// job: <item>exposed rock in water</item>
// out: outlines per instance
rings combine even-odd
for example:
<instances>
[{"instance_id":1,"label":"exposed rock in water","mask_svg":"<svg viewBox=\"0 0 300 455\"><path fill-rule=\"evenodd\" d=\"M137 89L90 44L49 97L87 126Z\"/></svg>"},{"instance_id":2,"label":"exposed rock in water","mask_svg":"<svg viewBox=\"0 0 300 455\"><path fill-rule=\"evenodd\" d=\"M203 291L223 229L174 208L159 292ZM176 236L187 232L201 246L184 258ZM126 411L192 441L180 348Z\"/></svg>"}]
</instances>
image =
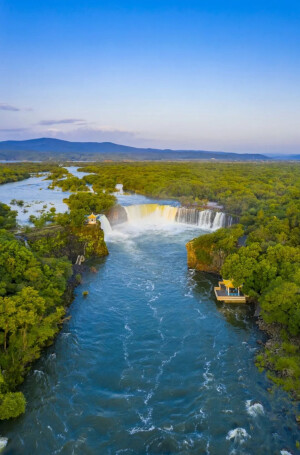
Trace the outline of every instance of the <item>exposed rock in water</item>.
<instances>
[{"instance_id":1,"label":"exposed rock in water","mask_svg":"<svg viewBox=\"0 0 300 455\"><path fill-rule=\"evenodd\" d=\"M112 226L123 223L127 221L127 215L126 211L124 207L120 205L115 205L117 206L112 207L106 215L107 218Z\"/></svg>"}]
</instances>

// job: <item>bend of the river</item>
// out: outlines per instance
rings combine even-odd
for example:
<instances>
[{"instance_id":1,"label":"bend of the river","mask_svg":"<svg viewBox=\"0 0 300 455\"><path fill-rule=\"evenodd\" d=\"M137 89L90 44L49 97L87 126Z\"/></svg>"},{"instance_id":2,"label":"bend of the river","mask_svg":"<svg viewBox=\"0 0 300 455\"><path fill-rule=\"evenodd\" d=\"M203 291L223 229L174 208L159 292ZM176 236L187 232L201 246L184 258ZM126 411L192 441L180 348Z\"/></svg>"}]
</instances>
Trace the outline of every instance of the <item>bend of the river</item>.
<instances>
[{"instance_id":1,"label":"bend of the river","mask_svg":"<svg viewBox=\"0 0 300 455\"><path fill-rule=\"evenodd\" d=\"M149 454L271 455L293 453L299 434L295 420L295 407L284 392L278 390L271 394L266 390L271 386L264 374L260 374L253 363L258 348L257 341L263 336L256 327L251 307L216 304L213 294L216 278L187 269L185 243L202 232L198 228L182 225L136 225L124 224L108 237L110 255L97 264L98 273L87 272L84 276L83 284L76 289L76 297L69 310L71 318L64 326L52 347L46 350L41 359L35 363L22 388L27 400L26 414L16 420L0 423L0 436L8 438L8 443L3 453L11 455L36 454L42 455ZM126 204L139 201L139 196L129 196ZM90 293L86 299L81 295L86 289ZM24 181L9 185L27 185Z\"/></svg>"}]
</instances>

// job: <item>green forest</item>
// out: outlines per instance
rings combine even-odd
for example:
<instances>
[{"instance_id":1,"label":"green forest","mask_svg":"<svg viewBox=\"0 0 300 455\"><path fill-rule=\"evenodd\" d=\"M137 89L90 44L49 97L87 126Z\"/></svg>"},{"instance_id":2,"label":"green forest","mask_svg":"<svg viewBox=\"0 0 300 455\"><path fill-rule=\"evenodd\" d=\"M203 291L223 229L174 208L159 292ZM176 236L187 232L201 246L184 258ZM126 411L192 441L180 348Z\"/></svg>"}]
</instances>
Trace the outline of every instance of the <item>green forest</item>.
<instances>
[{"instance_id":1,"label":"green forest","mask_svg":"<svg viewBox=\"0 0 300 455\"><path fill-rule=\"evenodd\" d=\"M25 179L30 177L30 173L26 169L19 167L13 166L0 166L0 184L8 183L17 181Z\"/></svg>"},{"instance_id":2,"label":"green forest","mask_svg":"<svg viewBox=\"0 0 300 455\"><path fill-rule=\"evenodd\" d=\"M65 297L68 286L74 275L72 268L78 254L85 250L87 257L96 254L101 257L108 253L101 230L95 231L87 230L84 223L86 215L93 211L97 213L105 213L117 203L114 194L116 184L122 183L125 190L157 198L172 198L180 201L182 205L204 209L209 201L217 202L237 221L234 225L200 237L194 240L195 252L202 261L211 262L211 251L219 252L221 258L220 271L224 278L231 278L236 286L241 286L252 302L260 306L262 323L267 331L270 327L275 334L272 341L256 358L258 368L267 370L269 378L299 399L300 393L300 166L293 163L243 163L189 162L169 163L104 163L83 165L81 170L90 174L80 179L71 175L64 167L52 164L31 164L0 166L1 183L28 178L30 174L48 171L49 188L57 187L72 193L66 202L70 210L65 214L56 213L54 208L38 217L31 217L33 227L21 228L16 225L16 212L6 205L0 203L0 341L0 418L4 419L17 416L25 410L25 398L17 389L33 361L39 357L43 348L51 343L64 320L66 310ZM242 236L246 241L240 247L239 240ZM21 238L25 235L28 240L28 247ZM87 191L90 185L94 192Z\"/></svg>"}]
</instances>

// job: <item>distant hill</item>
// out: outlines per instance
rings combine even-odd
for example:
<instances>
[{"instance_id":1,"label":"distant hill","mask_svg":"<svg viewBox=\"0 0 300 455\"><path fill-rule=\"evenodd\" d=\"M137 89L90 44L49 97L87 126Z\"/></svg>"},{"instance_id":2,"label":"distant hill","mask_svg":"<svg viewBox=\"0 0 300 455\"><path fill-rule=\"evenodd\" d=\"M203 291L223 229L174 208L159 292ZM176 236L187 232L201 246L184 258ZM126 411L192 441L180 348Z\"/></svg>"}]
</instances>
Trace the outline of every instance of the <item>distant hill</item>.
<instances>
[{"instance_id":1,"label":"distant hill","mask_svg":"<svg viewBox=\"0 0 300 455\"><path fill-rule=\"evenodd\" d=\"M269 160L272 158L259 154L242 154L212 151L194 150L179 150L143 148L138 148L107 142L71 142L57 139L47 138L34 139L21 141L4 141L0 142L0 160L66 160L83 161L124 160L207 160L212 159L221 160L240 161Z\"/></svg>"},{"instance_id":2,"label":"distant hill","mask_svg":"<svg viewBox=\"0 0 300 455\"><path fill-rule=\"evenodd\" d=\"M300 159L300 155L298 154L294 154L296 155L269 155L272 159L277 160L281 160L287 161L285 160L292 161L299 161Z\"/></svg>"}]
</instances>

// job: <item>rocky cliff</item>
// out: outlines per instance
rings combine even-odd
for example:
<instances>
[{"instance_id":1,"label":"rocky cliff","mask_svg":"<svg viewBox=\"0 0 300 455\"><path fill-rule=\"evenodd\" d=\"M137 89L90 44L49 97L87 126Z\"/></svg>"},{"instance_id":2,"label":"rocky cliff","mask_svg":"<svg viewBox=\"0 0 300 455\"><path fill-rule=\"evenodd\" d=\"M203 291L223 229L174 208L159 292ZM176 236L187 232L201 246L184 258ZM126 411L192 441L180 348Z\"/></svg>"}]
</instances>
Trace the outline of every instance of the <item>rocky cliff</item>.
<instances>
[{"instance_id":1,"label":"rocky cliff","mask_svg":"<svg viewBox=\"0 0 300 455\"><path fill-rule=\"evenodd\" d=\"M221 269L227 256L231 253L237 250L239 240L243 234L243 229L241 225L235 225L229 228L222 228L212 233L203 235L190 241L186 244L187 252L187 257L188 267L201 271L218 274L221 274Z\"/></svg>"},{"instance_id":2,"label":"rocky cliff","mask_svg":"<svg viewBox=\"0 0 300 455\"><path fill-rule=\"evenodd\" d=\"M73 234L77 237L78 241L82 244L83 252L82 254L87 258L92 257L100 257L105 256L109 254L104 238L104 234L98 223L95 225L86 225L82 227L73 229Z\"/></svg>"},{"instance_id":3,"label":"rocky cliff","mask_svg":"<svg viewBox=\"0 0 300 455\"><path fill-rule=\"evenodd\" d=\"M186 244L187 252L187 262L189 268L193 268L199 271L202 271L210 273L220 274L220 271L226 256L224 251L220 250L215 250L214 246L210 245L195 246L194 239Z\"/></svg>"},{"instance_id":4,"label":"rocky cliff","mask_svg":"<svg viewBox=\"0 0 300 455\"><path fill-rule=\"evenodd\" d=\"M74 264L78 256L79 255L83 255L87 258L92 257L100 257L108 255L108 250L104 238L103 232L98 223L97 225L87 225L80 227L74 228L57 225L52 225L37 229L33 229L25 235L25 240L26 239L30 248L34 251L46 257L61 257L66 256Z\"/></svg>"}]
</instances>

